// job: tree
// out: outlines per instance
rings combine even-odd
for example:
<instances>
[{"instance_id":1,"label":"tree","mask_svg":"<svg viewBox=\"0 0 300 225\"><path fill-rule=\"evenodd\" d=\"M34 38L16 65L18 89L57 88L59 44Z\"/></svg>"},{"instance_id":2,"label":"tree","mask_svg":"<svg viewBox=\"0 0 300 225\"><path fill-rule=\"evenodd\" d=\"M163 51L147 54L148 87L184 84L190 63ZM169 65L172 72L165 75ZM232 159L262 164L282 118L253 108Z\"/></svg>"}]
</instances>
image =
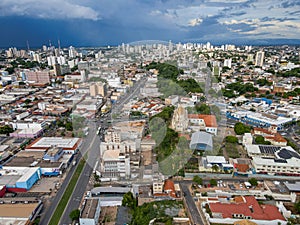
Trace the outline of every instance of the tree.
<instances>
[{"instance_id":1,"label":"tree","mask_svg":"<svg viewBox=\"0 0 300 225\"><path fill-rule=\"evenodd\" d=\"M258 184L258 180L257 182L256 178L251 178L247 181L253 186L257 186Z\"/></svg>"},{"instance_id":2,"label":"tree","mask_svg":"<svg viewBox=\"0 0 300 225\"><path fill-rule=\"evenodd\" d=\"M3 125L5 126L0 127L0 134L8 134L13 132L14 131L13 128L8 125Z\"/></svg>"},{"instance_id":3,"label":"tree","mask_svg":"<svg viewBox=\"0 0 300 225\"><path fill-rule=\"evenodd\" d=\"M130 192L128 192L125 194L124 194L122 202L122 206L126 206L132 209L134 209L136 206L136 201L134 197L133 196L132 192L128 191Z\"/></svg>"},{"instance_id":4,"label":"tree","mask_svg":"<svg viewBox=\"0 0 300 225\"><path fill-rule=\"evenodd\" d=\"M238 138L234 136L226 136L225 141L228 143L238 143Z\"/></svg>"},{"instance_id":5,"label":"tree","mask_svg":"<svg viewBox=\"0 0 300 225\"><path fill-rule=\"evenodd\" d=\"M80 216L80 210L78 209L76 209L70 212L72 213L69 214L69 218L73 221L78 221Z\"/></svg>"},{"instance_id":6,"label":"tree","mask_svg":"<svg viewBox=\"0 0 300 225\"><path fill-rule=\"evenodd\" d=\"M220 171L219 170L219 166L216 164L215 163L212 167L212 170L216 172Z\"/></svg>"},{"instance_id":7,"label":"tree","mask_svg":"<svg viewBox=\"0 0 300 225\"><path fill-rule=\"evenodd\" d=\"M72 122L68 122L70 121L66 122L66 123L65 127L67 131L73 131L73 127Z\"/></svg>"},{"instance_id":8,"label":"tree","mask_svg":"<svg viewBox=\"0 0 300 225\"><path fill-rule=\"evenodd\" d=\"M217 181L215 179L211 179L210 181L210 185L213 186L217 186Z\"/></svg>"},{"instance_id":9,"label":"tree","mask_svg":"<svg viewBox=\"0 0 300 225\"><path fill-rule=\"evenodd\" d=\"M33 101L31 99L27 99L23 102L27 105Z\"/></svg>"},{"instance_id":10,"label":"tree","mask_svg":"<svg viewBox=\"0 0 300 225\"><path fill-rule=\"evenodd\" d=\"M193 177L193 182L197 183L198 185L202 185L203 183L202 177L201 179L198 175L197 175Z\"/></svg>"},{"instance_id":11,"label":"tree","mask_svg":"<svg viewBox=\"0 0 300 225\"><path fill-rule=\"evenodd\" d=\"M262 136L257 136L255 139L255 143L258 144L267 145L271 145L271 142L269 141L265 141L264 137Z\"/></svg>"},{"instance_id":12,"label":"tree","mask_svg":"<svg viewBox=\"0 0 300 225\"><path fill-rule=\"evenodd\" d=\"M245 133L249 133L251 130L252 129L248 126L243 124L244 123L239 122L235 124L234 129L234 130L237 135L241 135Z\"/></svg>"},{"instance_id":13,"label":"tree","mask_svg":"<svg viewBox=\"0 0 300 225\"><path fill-rule=\"evenodd\" d=\"M299 212L300 214L300 201L298 201L298 202L294 204L294 207L298 214Z\"/></svg>"}]
</instances>

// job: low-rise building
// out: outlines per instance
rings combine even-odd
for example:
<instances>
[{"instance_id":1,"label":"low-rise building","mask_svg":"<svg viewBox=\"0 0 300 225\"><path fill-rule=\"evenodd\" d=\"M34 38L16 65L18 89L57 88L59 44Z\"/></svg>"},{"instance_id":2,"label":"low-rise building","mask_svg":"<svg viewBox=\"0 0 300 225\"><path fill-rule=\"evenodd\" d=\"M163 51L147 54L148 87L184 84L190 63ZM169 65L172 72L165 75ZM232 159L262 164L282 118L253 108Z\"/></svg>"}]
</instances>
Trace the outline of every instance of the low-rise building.
<instances>
[{"instance_id":1,"label":"low-rise building","mask_svg":"<svg viewBox=\"0 0 300 225\"><path fill-rule=\"evenodd\" d=\"M129 177L130 175L130 159L129 155L120 152L120 150L108 150L104 152L104 153L101 160L101 176L104 177L111 178L115 178L117 179L121 177Z\"/></svg>"},{"instance_id":2,"label":"low-rise building","mask_svg":"<svg viewBox=\"0 0 300 225\"><path fill-rule=\"evenodd\" d=\"M26 225L31 224L36 218L39 214L43 206L42 202L37 200L33 201L29 201L31 202L26 201L22 202L18 201L18 203L11 203L5 202L4 204L0 204L0 224L7 225L11 224Z\"/></svg>"},{"instance_id":3,"label":"low-rise building","mask_svg":"<svg viewBox=\"0 0 300 225\"><path fill-rule=\"evenodd\" d=\"M79 220L80 225L97 225L98 223L99 218L101 210L100 204L100 200L98 199L86 199L84 203L83 210L82 208Z\"/></svg>"},{"instance_id":4,"label":"low-rise building","mask_svg":"<svg viewBox=\"0 0 300 225\"><path fill-rule=\"evenodd\" d=\"M64 153L68 154L72 154L76 153L79 149L82 143L82 139L78 138L72 138L54 137L43 137L37 139L25 148L27 149L25 150L40 151L45 151L52 147L56 147L61 148L63 149Z\"/></svg>"},{"instance_id":5,"label":"low-rise building","mask_svg":"<svg viewBox=\"0 0 300 225\"><path fill-rule=\"evenodd\" d=\"M232 224L238 220L247 219L260 225L282 224L287 224L286 220L283 216L279 211L277 207L273 205L260 205L254 196L239 196L234 198L231 202L212 202L208 203L211 214L209 218L210 223L227 224Z\"/></svg>"},{"instance_id":6,"label":"low-rise building","mask_svg":"<svg viewBox=\"0 0 300 225\"><path fill-rule=\"evenodd\" d=\"M217 123L215 115L194 114L189 114L188 117L189 122L192 129L195 130L200 130L205 131L212 134L217 135Z\"/></svg>"}]
</instances>

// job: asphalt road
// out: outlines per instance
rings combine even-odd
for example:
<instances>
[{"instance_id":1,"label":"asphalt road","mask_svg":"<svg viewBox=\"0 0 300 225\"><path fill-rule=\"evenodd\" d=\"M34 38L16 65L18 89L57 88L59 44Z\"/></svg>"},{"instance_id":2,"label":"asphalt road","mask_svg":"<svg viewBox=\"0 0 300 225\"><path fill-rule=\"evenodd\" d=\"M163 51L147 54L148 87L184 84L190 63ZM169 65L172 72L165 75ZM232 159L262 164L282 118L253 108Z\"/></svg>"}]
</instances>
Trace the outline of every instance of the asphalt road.
<instances>
[{"instance_id":1,"label":"asphalt road","mask_svg":"<svg viewBox=\"0 0 300 225\"><path fill-rule=\"evenodd\" d=\"M76 161L79 162L83 155L87 152L89 152L88 162L86 163L84 168L78 180L80 181L80 186L78 181L63 214L60 221L60 224L67 224L71 223L69 217L69 213L73 210L79 207L81 199L84 194L87 185L89 180L90 175L93 170L90 165L94 165L96 161L99 157L99 152L100 140L96 133L96 125L93 123L89 123L89 132L88 136L84 139L82 144L80 153L75 157ZM66 173L68 173L56 195L52 200L50 207L41 215L41 219L40 224L43 225L48 225L58 204L64 193L78 165L78 163L75 166L71 166L70 170Z\"/></svg>"},{"instance_id":2,"label":"asphalt road","mask_svg":"<svg viewBox=\"0 0 300 225\"><path fill-rule=\"evenodd\" d=\"M66 189L67 185L68 185L70 180L74 173L77 166L72 166L68 172L66 173L68 173L61 186L56 194L56 196L50 201L52 201L50 207L46 210L48 211L43 212L41 215L40 225L48 225L55 210ZM77 161L80 160L81 156L79 153L76 158Z\"/></svg>"},{"instance_id":3,"label":"asphalt road","mask_svg":"<svg viewBox=\"0 0 300 225\"><path fill-rule=\"evenodd\" d=\"M83 197L95 164L100 156L100 150L99 148L101 140L97 134L98 125L98 121L89 121L89 133L86 138L85 138L81 147L81 150L76 159L77 163L85 153L88 152L88 160L84 167L82 172L78 180L73 192L65 209L62 216L59 224L69 224L72 222L69 217L71 211L78 208ZM72 167L68 173L65 179L56 195L53 199L51 205L48 209L42 216L40 224L43 225L48 225L55 210L58 205L61 198L66 190L72 176L73 176L74 172L78 165L78 162L77 165ZM120 111L124 105L131 99L139 93L139 90L146 80L147 79L143 78L132 88L128 94L123 97L119 101L114 108L114 111ZM105 119L104 120L110 117L110 112ZM104 132L103 129L101 132ZM99 135L102 136L102 133Z\"/></svg>"},{"instance_id":4,"label":"asphalt road","mask_svg":"<svg viewBox=\"0 0 300 225\"><path fill-rule=\"evenodd\" d=\"M83 156L87 151L88 157L88 159L78 180L73 192L65 209L62 216L59 224L69 224L73 221L69 218L69 214L75 209L79 208L80 203L84 194L94 167L96 162L99 158L100 152L100 139L97 135L96 133L97 129L96 123L92 122L89 125L89 134L86 138L83 144L82 149L81 151Z\"/></svg>"},{"instance_id":5,"label":"asphalt road","mask_svg":"<svg viewBox=\"0 0 300 225\"><path fill-rule=\"evenodd\" d=\"M194 224L200 225L204 225L204 222L203 222L199 212L192 195L191 194L188 187L189 187L190 183L186 182L180 182L180 186L187 204L187 206L191 216L192 216L192 221L193 219Z\"/></svg>"}]
</instances>

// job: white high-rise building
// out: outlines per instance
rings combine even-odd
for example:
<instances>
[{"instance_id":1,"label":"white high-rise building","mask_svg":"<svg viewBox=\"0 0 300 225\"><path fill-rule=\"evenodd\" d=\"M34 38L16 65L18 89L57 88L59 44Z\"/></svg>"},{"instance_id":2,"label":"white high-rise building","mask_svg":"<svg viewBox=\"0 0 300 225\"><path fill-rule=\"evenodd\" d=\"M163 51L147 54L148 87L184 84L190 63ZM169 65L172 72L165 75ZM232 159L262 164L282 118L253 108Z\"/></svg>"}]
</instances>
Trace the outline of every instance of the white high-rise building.
<instances>
[{"instance_id":1,"label":"white high-rise building","mask_svg":"<svg viewBox=\"0 0 300 225\"><path fill-rule=\"evenodd\" d=\"M54 56L48 56L47 58L48 66L54 66L52 65L56 64L56 57Z\"/></svg>"},{"instance_id":2,"label":"white high-rise building","mask_svg":"<svg viewBox=\"0 0 300 225\"><path fill-rule=\"evenodd\" d=\"M231 67L232 59L231 58L229 59L225 59L224 62L224 67L232 68Z\"/></svg>"},{"instance_id":3,"label":"white high-rise building","mask_svg":"<svg viewBox=\"0 0 300 225\"><path fill-rule=\"evenodd\" d=\"M257 66L262 67L264 62L264 51L260 51L256 53L255 62L255 66Z\"/></svg>"},{"instance_id":4,"label":"white high-rise building","mask_svg":"<svg viewBox=\"0 0 300 225\"><path fill-rule=\"evenodd\" d=\"M66 60L64 56L61 56L57 57L57 60L58 64L62 65L66 64Z\"/></svg>"},{"instance_id":5,"label":"white high-rise building","mask_svg":"<svg viewBox=\"0 0 300 225\"><path fill-rule=\"evenodd\" d=\"M77 53L74 47L72 46L70 46L69 49L69 57L71 58L75 58L77 54Z\"/></svg>"},{"instance_id":6,"label":"white high-rise building","mask_svg":"<svg viewBox=\"0 0 300 225\"><path fill-rule=\"evenodd\" d=\"M41 54L35 53L33 53L33 61L36 61L40 63L42 59L40 55Z\"/></svg>"}]
</instances>

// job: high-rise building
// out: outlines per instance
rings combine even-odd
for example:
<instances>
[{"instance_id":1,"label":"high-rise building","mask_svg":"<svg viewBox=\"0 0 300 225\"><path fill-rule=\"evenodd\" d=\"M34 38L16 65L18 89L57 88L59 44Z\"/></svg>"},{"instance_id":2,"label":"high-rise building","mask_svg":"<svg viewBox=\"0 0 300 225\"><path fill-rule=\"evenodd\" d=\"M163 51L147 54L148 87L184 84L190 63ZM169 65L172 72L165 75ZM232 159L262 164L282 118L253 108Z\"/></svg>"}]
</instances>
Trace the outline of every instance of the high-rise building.
<instances>
[{"instance_id":1,"label":"high-rise building","mask_svg":"<svg viewBox=\"0 0 300 225\"><path fill-rule=\"evenodd\" d=\"M74 47L72 46L70 46L69 49L69 57L71 58L75 58L77 54L77 53Z\"/></svg>"},{"instance_id":2,"label":"high-rise building","mask_svg":"<svg viewBox=\"0 0 300 225\"><path fill-rule=\"evenodd\" d=\"M55 76L60 76L61 74L61 69L60 64L55 64L53 65L54 71Z\"/></svg>"},{"instance_id":3,"label":"high-rise building","mask_svg":"<svg viewBox=\"0 0 300 225\"><path fill-rule=\"evenodd\" d=\"M255 63L255 67L256 66L262 67L264 62L264 52L262 51L260 51L256 53Z\"/></svg>"},{"instance_id":4,"label":"high-rise building","mask_svg":"<svg viewBox=\"0 0 300 225\"><path fill-rule=\"evenodd\" d=\"M225 59L224 62L224 67L232 68L231 67L232 59L231 58L229 59Z\"/></svg>"},{"instance_id":5,"label":"high-rise building","mask_svg":"<svg viewBox=\"0 0 300 225\"><path fill-rule=\"evenodd\" d=\"M61 56L57 57L57 60L58 64L62 65L66 64L66 60L64 56Z\"/></svg>"},{"instance_id":6,"label":"high-rise building","mask_svg":"<svg viewBox=\"0 0 300 225\"><path fill-rule=\"evenodd\" d=\"M41 55L37 53L34 53L33 56L33 61L36 61L40 63L42 59Z\"/></svg>"},{"instance_id":7,"label":"high-rise building","mask_svg":"<svg viewBox=\"0 0 300 225\"><path fill-rule=\"evenodd\" d=\"M47 58L48 66L54 66L52 65L56 64L56 57L54 56L48 56Z\"/></svg>"},{"instance_id":8,"label":"high-rise building","mask_svg":"<svg viewBox=\"0 0 300 225\"><path fill-rule=\"evenodd\" d=\"M106 96L107 90L106 84L101 82L96 82L98 83L94 83L90 85L90 95L94 97L98 95L98 96L102 96L102 97Z\"/></svg>"}]
</instances>

